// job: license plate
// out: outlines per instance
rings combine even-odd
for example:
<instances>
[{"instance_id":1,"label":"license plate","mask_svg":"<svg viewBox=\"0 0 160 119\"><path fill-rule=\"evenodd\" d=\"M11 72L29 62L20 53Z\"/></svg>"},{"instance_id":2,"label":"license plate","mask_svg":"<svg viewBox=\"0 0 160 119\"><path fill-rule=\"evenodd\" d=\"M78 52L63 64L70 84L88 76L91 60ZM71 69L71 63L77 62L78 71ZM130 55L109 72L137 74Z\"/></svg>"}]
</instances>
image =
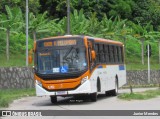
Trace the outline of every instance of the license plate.
<instances>
[{"instance_id":1,"label":"license plate","mask_svg":"<svg viewBox=\"0 0 160 119\"><path fill-rule=\"evenodd\" d=\"M68 93L65 91L59 91L58 90L57 95L64 95Z\"/></svg>"}]
</instances>

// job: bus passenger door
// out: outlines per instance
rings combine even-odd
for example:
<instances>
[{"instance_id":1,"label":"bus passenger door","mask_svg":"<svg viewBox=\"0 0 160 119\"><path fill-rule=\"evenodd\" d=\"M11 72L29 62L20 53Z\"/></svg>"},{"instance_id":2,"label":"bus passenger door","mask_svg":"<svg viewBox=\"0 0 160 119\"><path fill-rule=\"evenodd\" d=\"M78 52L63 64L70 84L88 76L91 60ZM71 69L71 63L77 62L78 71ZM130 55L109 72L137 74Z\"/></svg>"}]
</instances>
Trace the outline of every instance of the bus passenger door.
<instances>
[{"instance_id":1,"label":"bus passenger door","mask_svg":"<svg viewBox=\"0 0 160 119\"><path fill-rule=\"evenodd\" d=\"M91 41L88 41L88 55L89 69L91 74L90 81L91 85L91 89L94 93L96 91L96 87L95 89L96 85L97 76L95 72L94 70L93 72L93 70L95 66L95 62L92 58L92 54L91 53L93 49L93 47L91 46L93 46Z\"/></svg>"},{"instance_id":2,"label":"bus passenger door","mask_svg":"<svg viewBox=\"0 0 160 119\"><path fill-rule=\"evenodd\" d=\"M92 43L91 41L88 41L88 51L89 65L90 71L92 71L94 67L94 63L95 64L93 59L92 58L91 51L93 50Z\"/></svg>"}]
</instances>

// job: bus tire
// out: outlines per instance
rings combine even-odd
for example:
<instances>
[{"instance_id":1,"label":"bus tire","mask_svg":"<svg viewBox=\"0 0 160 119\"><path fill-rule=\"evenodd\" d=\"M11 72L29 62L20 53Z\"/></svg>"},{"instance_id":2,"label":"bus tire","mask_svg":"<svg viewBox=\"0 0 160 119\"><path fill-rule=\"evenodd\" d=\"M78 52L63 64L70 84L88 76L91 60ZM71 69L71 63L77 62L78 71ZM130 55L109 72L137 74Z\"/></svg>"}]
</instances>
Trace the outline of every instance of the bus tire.
<instances>
[{"instance_id":1,"label":"bus tire","mask_svg":"<svg viewBox=\"0 0 160 119\"><path fill-rule=\"evenodd\" d=\"M115 85L115 89L113 91L112 89L112 94L113 96L117 96L118 94L118 79L116 75Z\"/></svg>"},{"instance_id":2,"label":"bus tire","mask_svg":"<svg viewBox=\"0 0 160 119\"><path fill-rule=\"evenodd\" d=\"M93 93L91 93L90 96L90 98L92 102L96 102L97 100L97 92Z\"/></svg>"},{"instance_id":3,"label":"bus tire","mask_svg":"<svg viewBox=\"0 0 160 119\"><path fill-rule=\"evenodd\" d=\"M105 91L105 95L107 96L111 96L112 94L112 90L110 91Z\"/></svg>"},{"instance_id":4,"label":"bus tire","mask_svg":"<svg viewBox=\"0 0 160 119\"><path fill-rule=\"evenodd\" d=\"M99 77L97 80L97 92L101 92L101 85Z\"/></svg>"},{"instance_id":5,"label":"bus tire","mask_svg":"<svg viewBox=\"0 0 160 119\"><path fill-rule=\"evenodd\" d=\"M50 96L51 103L56 103L57 101L57 96Z\"/></svg>"}]
</instances>

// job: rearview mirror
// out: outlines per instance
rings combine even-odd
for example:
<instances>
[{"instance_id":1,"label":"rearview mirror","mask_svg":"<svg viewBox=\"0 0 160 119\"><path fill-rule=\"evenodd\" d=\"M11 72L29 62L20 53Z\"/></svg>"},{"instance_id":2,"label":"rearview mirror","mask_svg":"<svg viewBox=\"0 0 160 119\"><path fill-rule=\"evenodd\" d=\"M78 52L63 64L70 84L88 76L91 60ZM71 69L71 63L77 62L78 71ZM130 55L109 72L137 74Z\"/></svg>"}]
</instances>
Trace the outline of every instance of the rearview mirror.
<instances>
[{"instance_id":1,"label":"rearview mirror","mask_svg":"<svg viewBox=\"0 0 160 119\"><path fill-rule=\"evenodd\" d=\"M91 53L92 60L95 60L96 56L96 54L94 50L92 50Z\"/></svg>"}]
</instances>

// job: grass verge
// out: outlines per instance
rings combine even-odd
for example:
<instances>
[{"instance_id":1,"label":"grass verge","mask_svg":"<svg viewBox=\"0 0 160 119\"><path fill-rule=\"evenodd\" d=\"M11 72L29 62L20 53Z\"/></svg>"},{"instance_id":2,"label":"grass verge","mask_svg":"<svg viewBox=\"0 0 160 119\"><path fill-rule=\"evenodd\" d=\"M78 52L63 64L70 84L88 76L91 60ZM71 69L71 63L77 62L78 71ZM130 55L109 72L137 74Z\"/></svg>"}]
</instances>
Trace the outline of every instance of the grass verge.
<instances>
[{"instance_id":1,"label":"grass verge","mask_svg":"<svg viewBox=\"0 0 160 119\"><path fill-rule=\"evenodd\" d=\"M126 64L126 69L129 70L148 70L148 64L146 64L142 65L141 63L137 64L139 63L135 64L137 63L134 64L134 63L130 64ZM152 70L159 70L160 69L160 65L158 63L156 64L157 63L153 63L151 64L150 65Z\"/></svg>"},{"instance_id":2,"label":"grass verge","mask_svg":"<svg viewBox=\"0 0 160 119\"><path fill-rule=\"evenodd\" d=\"M131 93L126 93L118 95L118 98L126 100L144 100L154 98L158 96L160 96L160 89L156 89L158 90L148 90L143 92Z\"/></svg>"},{"instance_id":3,"label":"grass verge","mask_svg":"<svg viewBox=\"0 0 160 119\"><path fill-rule=\"evenodd\" d=\"M27 65L26 64L26 56L21 54L11 54L10 57L9 61L7 61L6 56L4 54L0 54L0 67L13 67L15 66L19 67ZM33 64L32 64L29 66L33 66Z\"/></svg>"},{"instance_id":4,"label":"grass verge","mask_svg":"<svg viewBox=\"0 0 160 119\"><path fill-rule=\"evenodd\" d=\"M5 89L1 90L0 91L0 108L4 107L8 107L11 102L16 99L23 97L30 96L34 96L35 94L35 89L8 89L4 90Z\"/></svg>"}]
</instances>

